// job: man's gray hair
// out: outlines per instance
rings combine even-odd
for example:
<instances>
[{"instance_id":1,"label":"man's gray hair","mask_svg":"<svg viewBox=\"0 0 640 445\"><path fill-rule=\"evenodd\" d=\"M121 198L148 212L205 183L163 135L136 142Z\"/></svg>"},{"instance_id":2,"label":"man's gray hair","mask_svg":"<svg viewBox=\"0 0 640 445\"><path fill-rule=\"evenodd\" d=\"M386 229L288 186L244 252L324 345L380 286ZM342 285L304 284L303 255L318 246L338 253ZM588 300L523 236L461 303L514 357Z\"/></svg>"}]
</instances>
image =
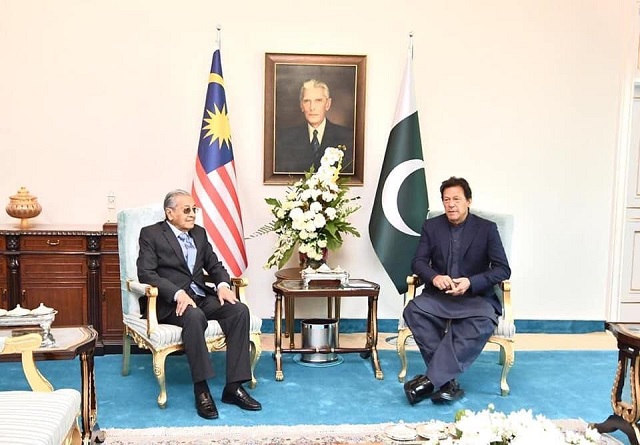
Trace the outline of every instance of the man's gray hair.
<instances>
[{"instance_id":1,"label":"man's gray hair","mask_svg":"<svg viewBox=\"0 0 640 445\"><path fill-rule=\"evenodd\" d=\"M190 193L184 190L180 189L176 189L167 193L164 199L163 207L166 214L166 209L170 208L174 208L176 204L176 196L190 196Z\"/></svg>"},{"instance_id":2,"label":"man's gray hair","mask_svg":"<svg viewBox=\"0 0 640 445\"><path fill-rule=\"evenodd\" d=\"M321 88L324 90L326 98L330 98L330 91L328 86L325 82L314 79L311 79L304 82L300 90L300 101L302 101L304 94L304 90L310 88Z\"/></svg>"}]
</instances>

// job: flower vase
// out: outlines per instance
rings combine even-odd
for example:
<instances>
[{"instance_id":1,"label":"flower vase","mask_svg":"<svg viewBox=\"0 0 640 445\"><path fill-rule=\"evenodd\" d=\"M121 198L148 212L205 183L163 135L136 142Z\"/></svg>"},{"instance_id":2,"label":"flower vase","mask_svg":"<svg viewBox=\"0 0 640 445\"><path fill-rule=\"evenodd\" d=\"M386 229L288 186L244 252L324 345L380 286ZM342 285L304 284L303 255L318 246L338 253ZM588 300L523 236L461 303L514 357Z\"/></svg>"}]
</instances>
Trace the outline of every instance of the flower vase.
<instances>
[{"instance_id":1,"label":"flower vase","mask_svg":"<svg viewBox=\"0 0 640 445\"><path fill-rule=\"evenodd\" d=\"M314 259L299 251L299 265L301 269L305 269L310 266L312 269L317 269L324 264L326 264L328 255L328 251L325 247L322 250L322 258L319 260Z\"/></svg>"}]
</instances>

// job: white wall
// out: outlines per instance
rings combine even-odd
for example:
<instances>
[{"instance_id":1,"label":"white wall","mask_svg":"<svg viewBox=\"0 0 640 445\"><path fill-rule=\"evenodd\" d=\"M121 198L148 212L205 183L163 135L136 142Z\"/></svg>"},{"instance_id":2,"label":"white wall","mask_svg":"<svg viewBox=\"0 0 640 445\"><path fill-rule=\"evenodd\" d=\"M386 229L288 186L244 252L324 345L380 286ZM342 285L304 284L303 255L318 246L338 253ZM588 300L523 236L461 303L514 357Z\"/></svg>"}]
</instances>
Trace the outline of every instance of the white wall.
<instances>
[{"instance_id":1,"label":"white wall","mask_svg":"<svg viewBox=\"0 0 640 445\"><path fill-rule=\"evenodd\" d=\"M118 209L161 201L166 191L178 187L190 189L216 24L223 25L223 64L246 235L271 219L263 198L282 195L283 187L262 185L264 73L264 52L367 55L365 186L353 190L362 197L363 208L352 220L365 236L347 239L341 251L331 253L330 265L339 264L355 275L381 282L380 318L393 318L402 304L374 255L367 233L369 216L399 88L410 30L414 32L416 88L431 205L439 206L438 183L452 175L465 176L473 186L474 206L515 214L512 264L516 319L607 319L610 246L618 131L625 77L637 39L630 33L638 17L633 0L456 0L400 0L389 3L329 0L313 7L297 1L241 2L142 0L0 0L0 155L1 163L0 196L7 198L24 185L38 197L44 209L36 222L51 224L80 223L101 225L107 218L107 194L116 193ZM267 236L247 241L252 305L263 318L271 316L273 270L262 270L276 237ZM344 316L364 318L364 301L344 302ZM3 213L0 223L15 222Z\"/></svg>"}]
</instances>

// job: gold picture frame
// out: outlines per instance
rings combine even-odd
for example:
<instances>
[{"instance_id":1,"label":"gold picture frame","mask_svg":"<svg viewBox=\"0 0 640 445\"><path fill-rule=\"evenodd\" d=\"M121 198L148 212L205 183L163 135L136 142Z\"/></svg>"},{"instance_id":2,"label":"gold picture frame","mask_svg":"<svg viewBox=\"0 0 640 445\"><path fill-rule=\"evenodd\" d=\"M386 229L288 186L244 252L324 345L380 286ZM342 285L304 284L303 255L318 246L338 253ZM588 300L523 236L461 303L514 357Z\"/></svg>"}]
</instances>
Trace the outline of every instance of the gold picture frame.
<instances>
[{"instance_id":1,"label":"gold picture frame","mask_svg":"<svg viewBox=\"0 0 640 445\"><path fill-rule=\"evenodd\" d=\"M311 119L302 106L301 88L304 83L313 79L329 93L330 97L324 103L322 115L327 120L323 127L322 143L316 146L321 153L326 146L345 145L345 153L341 177L346 178L347 185L364 185L364 126L366 83L366 55L328 55L265 53L264 161L264 184L289 184L298 179L314 164L318 164L320 155L311 155L311 145L309 129L307 122Z\"/></svg>"}]
</instances>

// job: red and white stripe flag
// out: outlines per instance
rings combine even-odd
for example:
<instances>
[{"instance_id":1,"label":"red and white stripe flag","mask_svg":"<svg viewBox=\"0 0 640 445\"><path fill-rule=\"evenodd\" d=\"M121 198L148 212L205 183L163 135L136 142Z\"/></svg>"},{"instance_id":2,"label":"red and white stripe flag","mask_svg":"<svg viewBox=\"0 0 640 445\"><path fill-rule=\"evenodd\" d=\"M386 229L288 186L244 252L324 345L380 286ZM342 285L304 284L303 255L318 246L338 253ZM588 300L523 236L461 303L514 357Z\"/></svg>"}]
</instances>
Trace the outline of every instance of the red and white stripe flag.
<instances>
[{"instance_id":1,"label":"red and white stripe flag","mask_svg":"<svg viewBox=\"0 0 640 445\"><path fill-rule=\"evenodd\" d=\"M203 122L196 161L196 172L192 187L192 194L197 206L202 209L202 224L206 230L214 250L232 276L240 276L246 269L248 265L245 246L241 213L238 199L235 168L221 62L219 43L218 48L214 51L204 111Z\"/></svg>"}]
</instances>

